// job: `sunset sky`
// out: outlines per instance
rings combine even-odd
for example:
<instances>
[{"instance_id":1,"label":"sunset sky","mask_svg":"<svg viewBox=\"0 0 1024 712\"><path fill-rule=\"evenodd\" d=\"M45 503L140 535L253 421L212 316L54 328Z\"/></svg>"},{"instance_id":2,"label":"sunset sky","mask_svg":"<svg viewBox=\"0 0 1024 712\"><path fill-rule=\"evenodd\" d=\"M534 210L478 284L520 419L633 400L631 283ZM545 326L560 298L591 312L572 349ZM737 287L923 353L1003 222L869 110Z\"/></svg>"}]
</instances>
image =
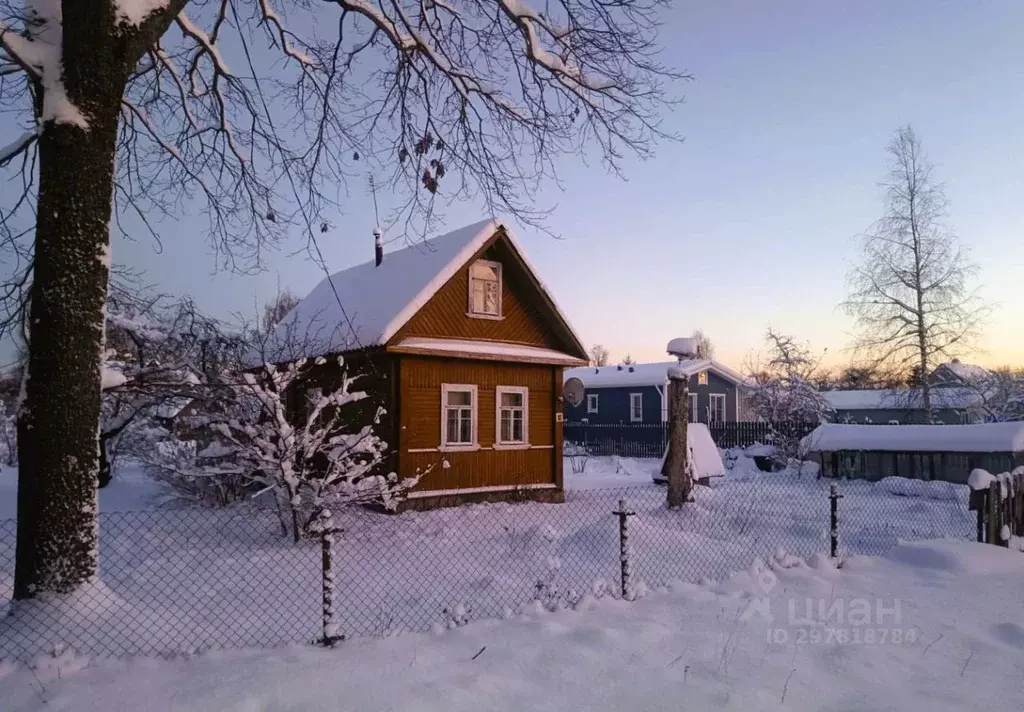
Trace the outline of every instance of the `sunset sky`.
<instances>
[{"instance_id":1,"label":"sunset sky","mask_svg":"<svg viewBox=\"0 0 1024 712\"><path fill-rule=\"evenodd\" d=\"M979 2L803 1L722 0L713 3L675 2L667 13L661 35L667 63L693 73L696 80L678 87L687 101L666 116L666 127L685 136L685 143L660 145L654 160L625 162L626 182L571 157L558 162L562 186L544 186L542 207L555 207L548 224L560 241L526 228L517 232L529 255L586 344L603 343L617 360L627 351L640 360L662 360L666 341L699 327L711 336L721 361L739 369L770 325L806 340L833 363L844 361L850 321L835 308L845 295L844 277L855 255L853 239L881 215L880 181L886 170L885 146L898 124L912 123L946 187L951 204L949 222L980 267L982 294L996 305L979 352L964 358L982 364L1024 363L1024 50L1024 2L1013 0ZM317 266L296 251L300 239L268 258L269 271L252 278L216 273L201 217L162 223L162 249L147 237L115 242L114 260L147 270L147 279L167 291L193 293L201 307L220 317L241 311L251 314L281 286L304 295L324 276ZM373 211L364 184L349 185L348 207L320 243L330 268L335 271L372 258ZM479 206L462 203L447 210L447 224L451 229L484 217ZM378 195L383 211L389 207L388 195Z\"/></svg>"}]
</instances>

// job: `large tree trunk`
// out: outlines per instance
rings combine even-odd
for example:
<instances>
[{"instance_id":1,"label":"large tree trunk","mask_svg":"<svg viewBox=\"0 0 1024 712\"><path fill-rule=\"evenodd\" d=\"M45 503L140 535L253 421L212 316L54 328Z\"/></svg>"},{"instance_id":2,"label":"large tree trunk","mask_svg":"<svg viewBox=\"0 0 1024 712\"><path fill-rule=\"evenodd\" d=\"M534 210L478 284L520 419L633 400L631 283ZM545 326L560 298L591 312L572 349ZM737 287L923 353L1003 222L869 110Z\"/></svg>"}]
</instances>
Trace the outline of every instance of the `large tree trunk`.
<instances>
[{"instance_id":1,"label":"large tree trunk","mask_svg":"<svg viewBox=\"0 0 1024 712\"><path fill-rule=\"evenodd\" d=\"M114 28L111 2L64 2L64 86L70 100L87 119L88 127L48 120L39 139L39 181L35 252L31 297L28 371L24 405L19 423L19 482L15 598L23 599L44 592L70 592L96 573L98 556L97 479L99 461L100 373L109 262L109 225L112 207L114 158L121 96L124 88L125 70ZM42 96L43 86L37 85L37 96Z\"/></svg>"}]
</instances>

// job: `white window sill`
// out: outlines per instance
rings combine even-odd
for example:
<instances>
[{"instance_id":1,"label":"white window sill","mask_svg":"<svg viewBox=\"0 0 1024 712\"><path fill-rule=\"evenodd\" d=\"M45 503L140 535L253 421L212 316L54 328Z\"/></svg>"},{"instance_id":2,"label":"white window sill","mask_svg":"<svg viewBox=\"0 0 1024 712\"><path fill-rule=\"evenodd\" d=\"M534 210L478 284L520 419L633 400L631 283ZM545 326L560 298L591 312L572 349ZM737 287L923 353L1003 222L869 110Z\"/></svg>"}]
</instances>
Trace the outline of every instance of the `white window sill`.
<instances>
[{"instance_id":1,"label":"white window sill","mask_svg":"<svg viewBox=\"0 0 1024 712\"><path fill-rule=\"evenodd\" d=\"M476 451L481 449L480 444L442 444L437 450L441 452L461 452Z\"/></svg>"},{"instance_id":2,"label":"white window sill","mask_svg":"<svg viewBox=\"0 0 1024 712\"><path fill-rule=\"evenodd\" d=\"M470 311L466 312L466 317L472 318L490 320L499 321L505 318L501 315L495 315L475 313Z\"/></svg>"},{"instance_id":3,"label":"white window sill","mask_svg":"<svg viewBox=\"0 0 1024 712\"><path fill-rule=\"evenodd\" d=\"M496 443L492 446L494 450L525 450L530 449L531 445L528 443Z\"/></svg>"}]
</instances>

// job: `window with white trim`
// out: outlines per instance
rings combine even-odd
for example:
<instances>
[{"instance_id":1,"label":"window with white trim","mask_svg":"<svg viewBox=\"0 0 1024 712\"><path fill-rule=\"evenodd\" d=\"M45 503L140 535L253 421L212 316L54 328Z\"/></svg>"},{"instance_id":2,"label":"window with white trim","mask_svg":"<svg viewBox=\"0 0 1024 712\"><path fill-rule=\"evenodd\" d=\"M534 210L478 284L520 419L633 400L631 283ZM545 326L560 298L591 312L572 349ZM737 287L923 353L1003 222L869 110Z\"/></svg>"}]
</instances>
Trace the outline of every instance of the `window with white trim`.
<instances>
[{"instance_id":1,"label":"window with white trim","mask_svg":"<svg viewBox=\"0 0 1024 712\"><path fill-rule=\"evenodd\" d=\"M630 393L630 422L643 422L643 402L642 393Z\"/></svg>"},{"instance_id":2,"label":"window with white trim","mask_svg":"<svg viewBox=\"0 0 1024 712\"><path fill-rule=\"evenodd\" d=\"M587 414L598 413L599 405L599 398L598 394L587 394Z\"/></svg>"},{"instance_id":3,"label":"window with white trim","mask_svg":"<svg viewBox=\"0 0 1024 712\"><path fill-rule=\"evenodd\" d=\"M477 385L442 384L442 421L441 446L448 448L472 447L477 444Z\"/></svg>"},{"instance_id":4,"label":"window with white trim","mask_svg":"<svg viewBox=\"0 0 1024 712\"><path fill-rule=\"evenodd\" d=\"M698 422L698 393L690 393L689 396L688 421L694 423Z\"/></svg>"},{"instance_id":5,"label":"window with white trim","mask_svg":"<svg viewBox=\"0 0 1024 712\"><path fill-rule=\"evenodd\" d=\"M726 396L723 394L710 394L709 422L724 422L726 418Z\"/></svg>"},{"instance_id":6,"label":"window with white trim","mask_svg":"<svg viewBox=\"0 0 1024 712\"><path fill-rule=\"evenodd\" d=\"M528 445L528 388L522 387L498 386L496 396L497 413L496 418L496 445Z\"/></svg>"},{"instance_id":7,"label":"window with white trim","mask_svg":"<svg viewBox=\"0 0 1024 712\"><path fill-rule=\"evenodd\" d=\"M500 263L486 260L478 260L471 265L469 275L469 315L497 318L502 316L502 267Z\"/></svg>"}]
</instances>

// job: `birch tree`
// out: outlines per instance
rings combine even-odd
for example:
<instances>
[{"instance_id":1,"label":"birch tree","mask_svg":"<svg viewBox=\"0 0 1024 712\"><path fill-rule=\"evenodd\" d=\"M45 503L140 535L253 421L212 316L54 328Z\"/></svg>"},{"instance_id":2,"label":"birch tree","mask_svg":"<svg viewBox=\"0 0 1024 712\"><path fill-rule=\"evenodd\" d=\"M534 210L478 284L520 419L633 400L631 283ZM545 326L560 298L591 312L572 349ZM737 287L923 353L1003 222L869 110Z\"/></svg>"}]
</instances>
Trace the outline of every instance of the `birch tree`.
<instances>
[{"instance_id":1,"label":"birch tree","mask_svg":"<svg viewBox=\"0 0 1024 712\"><path fill-rule=\"evenodd\" d=\"M945 223L948 202L942 184L935 179L933 167L924 154L920 140L910 126L898 128L887 149L891 164L883 186L886 205L884 215L860 241L861 261L849 275L850 294L844 305L860 332L854 348L876 367L919 375L921 403L928 422L933 420L931 385L927 376L937 359L951 357L964 350L977 335L986 310L970 284L977 271L960 246L956 236Z\"/></svg>"},{"instance_id":2,"label":"birch tree","mask_svg":"<svg viewBox=\"0 0 1024 712\"><path fill-rule=\"evenodd\" d=\"M431 229L437 201L474 197L489 208L535 224L544 214L534 206L538 189L561 153L597 155L614 171L628 153L647 157L660 137L659 115L669 96L663 80L679 77L656 59L657 13L666 0L568 0L540 9L523 0L292 0L0 0L0 103L22 131L0 151L0 168L12 173L0 201L0 241L5 247L3 305L7 326L31 323L18 444L20 460L15 597L22 598L46 591L71 591L97 571L97 425L100 415L100 372L111 231L159 233L159 218L204 210L212 247L221 263L240 270L258 266L260 256L285 234L304 234L314 258L320 253L316 241L344 202L346 177L367 172L385 178L399 206L392 219Z\"/></svg>"}]
</instances>

